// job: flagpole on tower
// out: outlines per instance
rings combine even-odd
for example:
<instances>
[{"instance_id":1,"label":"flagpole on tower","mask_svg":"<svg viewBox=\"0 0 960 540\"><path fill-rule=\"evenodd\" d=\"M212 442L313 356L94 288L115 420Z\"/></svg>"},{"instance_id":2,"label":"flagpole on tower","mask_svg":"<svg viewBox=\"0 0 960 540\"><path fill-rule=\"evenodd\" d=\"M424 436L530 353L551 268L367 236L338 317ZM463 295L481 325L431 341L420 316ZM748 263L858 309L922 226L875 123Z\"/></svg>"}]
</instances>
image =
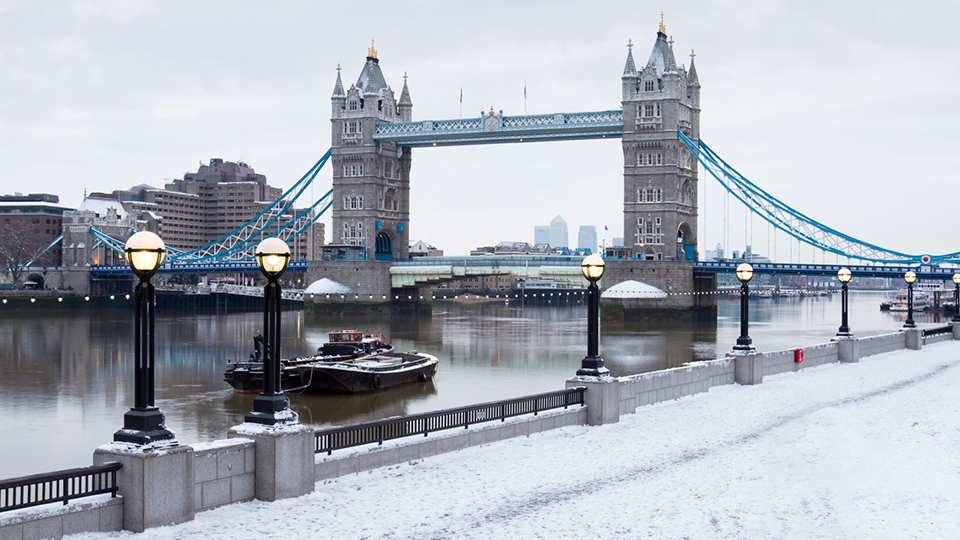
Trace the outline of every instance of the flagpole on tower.
<instances>
[{"instance_id":1,"label":"flagpole on tower","mask_svg":"<svg viewBox=\"0 0 960 540\"><path fill-rule=\"evenodd\" d=\"M524 116L528 115L527 114L527 90L526 81L524 84Z\"/></svg>"}]
</instances>

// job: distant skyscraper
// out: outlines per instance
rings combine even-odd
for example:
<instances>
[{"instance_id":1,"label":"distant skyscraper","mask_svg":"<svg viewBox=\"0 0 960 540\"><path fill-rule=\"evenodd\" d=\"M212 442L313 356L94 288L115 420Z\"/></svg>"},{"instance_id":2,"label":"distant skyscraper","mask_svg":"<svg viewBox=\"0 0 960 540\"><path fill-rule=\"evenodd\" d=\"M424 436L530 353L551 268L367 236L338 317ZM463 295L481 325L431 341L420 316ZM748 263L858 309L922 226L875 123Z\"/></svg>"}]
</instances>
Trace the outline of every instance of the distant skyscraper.
<instances>
[{"instance_id":1,"label":"distant skyscraper","mask_svg":"<svg viewBox=\"0 0 960 540\"><path fill-rule=\"evenodd\" d=\"M559 215L551 221L549 229L550 229L549 242L552 247L556 248L565 247L569 247L569 239L567 224L565 220Z\"/></svg>"},{"instance_id":2,"label":"distant skyscraper","mask_svg":"<svg viewBox=\"0 0 960 540\"><path fill-rule=\"evenodd\" d=\"M534 244L550 244L550 226L535 226L534 231Z\"/></svg>"},{"instance_id":3,"label":"distant skyscraper","mask_svg":"<svg viewBox=\"0 0 960 540\"><path fill-rule=\"evenodd\" d=\"M578 234L578 242L577 249L590 249L592 253L596 253L598 249L598 238L597 231L595 226L580 226Z\"/></svg>"}]
</instances>

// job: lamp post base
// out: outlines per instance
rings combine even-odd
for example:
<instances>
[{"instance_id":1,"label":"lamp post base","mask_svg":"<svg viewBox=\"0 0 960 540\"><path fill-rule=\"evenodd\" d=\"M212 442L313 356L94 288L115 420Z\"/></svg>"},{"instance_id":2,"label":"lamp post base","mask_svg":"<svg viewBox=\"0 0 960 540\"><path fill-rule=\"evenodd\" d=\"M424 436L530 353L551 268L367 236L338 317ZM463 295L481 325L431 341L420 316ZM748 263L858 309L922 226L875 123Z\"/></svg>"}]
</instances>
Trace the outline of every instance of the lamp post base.
<instances>
[{"instance_id":1,"label":"lamp post base","mask_svg":"<svg viewBox=\"0 0 960 540\"><path fill-rule=\"evenodd\" d=\"M598 356L593 357L587 356L582 360L581 367L576 373L577 376L587 376L598 377L609 376L610 374L609 370L604 367L604 363L602 358Z\"/></svg>"},{"instance_id":2,"label":"lamp post base","mask_svg":"<svg viewBox=\"0 0 960 540\"><path fill-rule=\"evenodd\" d=\"M841 326L838 331L836 335L838 337L849 337L853 336L852 332L850 331L849 327L845 327Z\"/></svg>"},{"instance_id":3,"label":"lamp post base","mask_svg":"<svg viewBox=\"0 0 960 540\"><path fill-rule=\"evenodd\" d=\"M175 434L171 431L165 428L165 415L155 406L141 409L133 408L124 414L124 428L114 433L114 441L144 445L159 441L170 441L176 445Z\"/></svg>"},{"instance_id":4,"label":"lamp post base","mask_svg":"<svg viewBox=\"0 0 960 540\"><path fill-rule=\"evenodd\" d=\"M914 320L913 319L909 319L904 323L903 328L908 328L908 329L912 328L916 328L916 325Z\"/></svg>"},{"instance_id":5,"label":"lamp post base","mask_svg":"<svg viewBox=\"0 0 960 540\"><path fill-rule=\"evenodd\" d=\"M244 421L247 422L269 425L286 424L294 424L298 423L298 414L289 408L289 399L282 394L260 394L254 400L253 406L253 411L244 416Z\"/></svg>"},{"instance_id":6,"label":"lamp post base","mask_svg":"<svg viewBox=\"0 0 960 540\"><path fill-rule=\"evenodd\" d=\"M752 339L748 336L742 336L738 337L736 345L733 348L733 352L739 354L754 353L755 349L752 343Z\"/></svg>"}]
</instances>

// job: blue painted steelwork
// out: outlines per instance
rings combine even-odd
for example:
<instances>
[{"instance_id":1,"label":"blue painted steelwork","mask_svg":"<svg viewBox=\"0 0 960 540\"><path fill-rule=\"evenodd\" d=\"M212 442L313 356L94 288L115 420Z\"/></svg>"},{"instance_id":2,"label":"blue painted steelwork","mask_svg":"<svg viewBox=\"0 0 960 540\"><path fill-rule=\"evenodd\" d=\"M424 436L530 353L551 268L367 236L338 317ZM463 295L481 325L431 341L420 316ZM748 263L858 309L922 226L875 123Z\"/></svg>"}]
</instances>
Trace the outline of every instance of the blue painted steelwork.
<instances>
[{"instance_id":1,"label":"blue painted steelwork","mask_svg":"<svg viewBox=\"0 0 960 540\"><path fill-rule=\"evenodd\" d=\"M821 223L790 207L751 182L723 160L701 140L695 143L678 130L678 137L711 175L748 208L780 230L801 241L824 251L859 260L887 264L960 264L960 252L936 256L913 255L886 249L844 234Z\"/></svg>"},{"instance_id":2,"label":"blue painted steelwork","mask_svg":"<svg viewBox=\"0 0 960 540\"><path fill-rule=\"evenodd\" d=\"M52 248L57 244L61 242L63 238L63 234L62 233L48 244L44 249L39 252L35 254L36 255L23 266L27 267L32 266L35 261Z\"/></svg>"},{"instance_id":3,"label":"blue painted steelwork","mask_svg":"<svg viewBox=\"0 0 960 540\"><path fill-rule=\"evenodd\" d=\"M331 148L295 184L256 216L230 233L213 242L188 252L168 247L168 263L193 263L202 264L223 261L252 261L254 246L264 239L276 236L286 241L305 233L332 205L332 188L310 206L304 209L290 221L272 232L268 230L283 214L287 213L313 180L332 155ZM97 240L94 248L102 244L119 253L123 253L125 244L91 227L90 232ZM319 206L323 207L310 218L310 214Z\"/></svg>"},{"instance_id":4,"label":"blue painted steelwork","mask_svg":"<svg viewBox=\"0 0 960 540\"><path fill-rule=\"evenodd\" d=\"M828 276L836 277L838 271L842 268L848 268L855 277L881 277L902 279L907 270L915 272L920 279L939 279L949 281L956 270L952 268L942 268L938 266L928 265L917 266L908 264L898 265L842 265L787 263L751 263L755 274L809 275ZM704 273L735 273L736 267L744 261L699 261L694 264L694 271Z\"/></svg>"},{"instance_id":5,"label":"blue painted steelwork","mask_svg":"<svg viewBox=\"0 0 960 540\"><path fill-rule=\"evenodd\" d=\"M159 274L194 274L217 273L232 273L236 272L247 273L261 273L256 262L244 261L233 261L229 262L203 263L173 264L166 262L157 270ZM116 265L112 266L91 266L91 276L96 277L102 276L132 274L130 267L126 265ZM307 268L307 261L290 261L285 272L305 272Z\"/></svg>"},{"instance_id":6,"label":"blue painted steelwork","mask_svg":"<svg viewBox=\"0 0 960 540\"><path fill-rule=\"evenodd\" d=\"M470 119L443 120L385 124L377 124L373 140L386 142L390 141L406 147L445 146L544 141L549 140L574 140L622 137L623 123L621 110L575 113L561 113L525 116L509 116L486 114Z\"/></svg>"}]
</instances>

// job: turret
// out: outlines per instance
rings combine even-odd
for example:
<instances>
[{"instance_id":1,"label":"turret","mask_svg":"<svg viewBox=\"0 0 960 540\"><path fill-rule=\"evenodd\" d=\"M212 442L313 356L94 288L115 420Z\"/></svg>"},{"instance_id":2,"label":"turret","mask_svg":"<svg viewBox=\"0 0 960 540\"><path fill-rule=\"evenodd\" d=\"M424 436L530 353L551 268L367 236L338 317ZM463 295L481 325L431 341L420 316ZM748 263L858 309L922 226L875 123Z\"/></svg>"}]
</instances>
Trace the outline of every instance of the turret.
<instances>
[{"instance_id":1,"label":"turret","mask_svg":"<svg viewBox=\"0 0 960 540\"><path fill-rule=\"evenodd\" d=\"M405 71L404 76L404 83L398 105L400 116L400 122L412 122L412 109L413 105L408 88L407 81L408 76Z\"/></svg>"},{"instance_id":2,"label":"turret","mask_svg":"<svg viewBox=\"0 0 960 540\"><path fill-rule=\"evenodd\" d=\"M628 53L622 78L622 100L627 100L632 98L637 91L638 79L638 74L632 52L632 40L628 40Z\"/></svg>"}]
</instances>

